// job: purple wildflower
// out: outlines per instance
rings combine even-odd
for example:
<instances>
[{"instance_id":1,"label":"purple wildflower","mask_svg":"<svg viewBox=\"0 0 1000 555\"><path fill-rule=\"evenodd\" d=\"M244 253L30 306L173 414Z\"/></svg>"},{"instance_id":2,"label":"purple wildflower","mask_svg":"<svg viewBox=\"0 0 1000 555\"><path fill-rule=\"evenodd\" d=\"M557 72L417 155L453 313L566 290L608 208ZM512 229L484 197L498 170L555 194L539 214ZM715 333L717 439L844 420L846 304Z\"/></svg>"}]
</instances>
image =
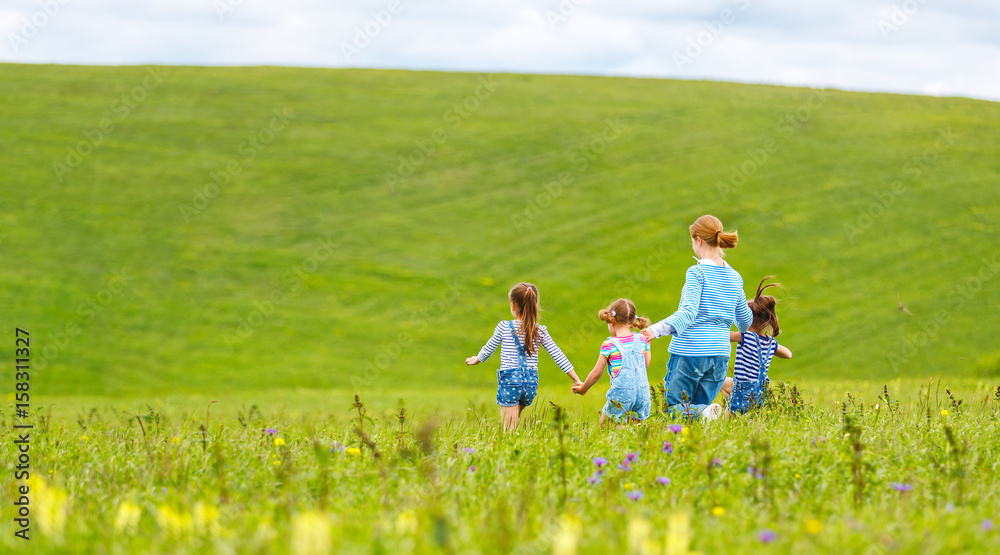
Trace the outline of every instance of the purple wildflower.
<instances>
[{"instance_id":1,"label":"purple wildflower","mask_svg":"<svg viewBox=\"0 0 1000 555\"><path fill-rule=\"evenodd\" d=\"M345 450L345 446L344 446L338 442L334 442L330 450L330 452L342 452Z\"/></svg>"},{"instance_id":2,"label":"purple wildflower","mask_svg":"<svg viewBox=\"0 0 1000 555\"><path fill-rule=\"evenodd\" d=\"M895 490L899 492L907 492L912 490L913 486L909 484L899 483L892 483L891 487Z\"/></svg>"},{"instance_id":3,"label":"purple wildflower","mask_svg":"<svg viewBox=\"0 0 1000 555\"><path fill-rule=\"evenodd\" d=\"M668 454L672 454L673 452L673 447L670 441L665 441L663 446L662 451Z\"/></svg>"},{"instance_id":4,"label":"purple wildflower","mask_svg":"<svg viewBox=\"0 0 1000 555\"><path fill-rule=\"evenodd\" d=\"M993 524L992 520L988 518L982 521L981 528L985 531L989 532L988 531L992 530L993 526Z\"/></svg>"},{"instance_id":5,"label":"purple wildflower","mask_svg":"<svg viewBox=\"0 0 1000 555\"><path fill-rule=\"evenodd\" d=\"M588 478L588 482L591 484L597 484L601 482L602 478L600 471L598 471Z\"/></svg>"},{"instance_id":6,"label":"purple wildflower","mask_svg":"<svg viewBox=\"0 0 1000 555\"><path fill-rule=\"evenodd\" d=\"M673 424L669 426L669 430L674 433L676 434L681 432L683 428L683 426L679 424Z\"/></svg>"},{"instance_id":7,"label":"purple wildflower","mask_svg":"<svg viewBox=\"0 0 1000 555\"><path fill-rule=\"evenodd\" d=\"M464 449L463 447L463 452L470 454L476 453L475 452L475 448L473 447L465 447Z\"/></svg>"},{"instance_id":8,"label":"purple wildflower","mask_svg":"<svg viewBox=\"0 0 1000 555\"><path fill-rule=\"evenodd\" d=\"M637 490L630 492L627 494L628 498L634 501L636 501L640 499L643 495L642 491Z\"/></svg>"},{"instance_id":9,"label":"purple wildflower","mask_svg":"<svg viewBox=\"0 0 1000 555\"><path fill-rule=\"evenodd\" d=\"M469 469L467 470L471 473L474 473L476 470L476 465L470 465Z\"/></svg>"},{"instance_id":10,"label":"purple wildflower","mask_svg":"<svg viewBox=\"0 0 1000 555\"><path fill-rule=\"evenodd\" d=\"M626 455L626 460L633 463L637 456L635 453L631 452Z\"/></svg>"},{"instance_id":11,"label":"purple wildflower","mask_svg":"<svg viewBox=\"0 0 1000 555\"><path fill-rule=\"evenodd\" d=\"M278 433L278 432L279 431L274 428L268 428L264 430L266 434L274 435Z\"/></svg>"},{"instance_id":12,"label":"purple wildflower","mask_svg":"<svg viewBox=\"0 0 1000 555\"><path fill-rule=\"evenodd\" d=\"M608 464L608 462L606 458L602 457L597 457L593 459L594 464L599 468L603 466Z\"/></svg>"},{"instance_id":13,"label":"purple wildflower","mask_svg":"<svg viewBox=\"0 0 1000 555\"><path fill-rule=\"evenodd\" d=\"M662 485L668 485L672 482L671 481L668 477L664 477L662 476L657 478L657 482Z\"/></svg>"},{"instance_id":14,"label":"purple wildflower","mask_svg":"<svg viewBox=\"0 0 1000 555\"><path fill-rule=\"evenodd\" d=\"M762 543L767 544L775 540L777 536L775 532L769 529L764 529L759 535L759 539Z\"/></svg>"},{"instance_id":15,"label":"purple wildflower","mask_svg":"<svg viewBox=\"0 0 1000 555\"><path fill-rule=\"evenodd\" d=\"M618 465L618 469L620 470L627 471L631 471L631 463L628 459L624 459L622 463Z\"/></svg>"},{"instance_id":16,"label":"purple wildflower","mask_svg":"<svg viewBox=\"0 0 1000 555\"><path fill-rule=\"evenodd\" d=\"M713 459L712 466L715 467L720 467L723 465L723 461L719 458L717 457Z\"/></svg>"},{"instance_id":17,"label":"purple wildflower","mask_svg":"<svg viewBox=\"0 0 1000 555\"><path fill-rule=\"evenodd\" d=\"M753 465L748 466L748 473L756 479L763 479L766 475L766 471Z\"/></svg>"}]
</instances>

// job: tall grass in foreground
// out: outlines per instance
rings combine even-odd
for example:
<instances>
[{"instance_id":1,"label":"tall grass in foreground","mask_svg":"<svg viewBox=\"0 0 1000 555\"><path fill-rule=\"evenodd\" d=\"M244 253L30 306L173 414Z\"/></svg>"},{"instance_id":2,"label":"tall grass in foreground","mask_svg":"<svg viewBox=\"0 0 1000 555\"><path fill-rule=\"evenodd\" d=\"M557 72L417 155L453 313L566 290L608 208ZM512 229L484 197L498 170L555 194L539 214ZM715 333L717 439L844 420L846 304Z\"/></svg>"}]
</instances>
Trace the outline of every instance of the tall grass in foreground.
<instances>
[{"instance_id":1,"label":"tall grass in foreground","mask_svg":"<svg viewBox=\"0 0 1000 555\"><path fill-rule=\"evenodd\" d=\"M274 417L250 405L234 416L215 416L211 406L192 413L105 409L84 411L74 418L36 414L33 439L32 526L30 545L13 537L11 503L3 503L1 546L43 552L422 553L426 552L571 553L801 552L805 550L870 553L995 552L1000 548L1000 490L994 481L1000 466L1000 390L983 400L926 392L902 404L888 387L874 400L851 397L836 405L812 406L789 387L779 386L759 413L706 424L675 421L658 411L644 426L599 429L594 418L581 419L553 404L537 404L518 433L503 435L493 407L480 403L459 414L413 415L405 407L373 418L360 398L346 411ZM4 441L4 476L12 476L13 449ZM10 499L17 484L6 477L3 489ZM3 430L13 424L8 410L3 410Z\"/></svg>"}]
</instances>

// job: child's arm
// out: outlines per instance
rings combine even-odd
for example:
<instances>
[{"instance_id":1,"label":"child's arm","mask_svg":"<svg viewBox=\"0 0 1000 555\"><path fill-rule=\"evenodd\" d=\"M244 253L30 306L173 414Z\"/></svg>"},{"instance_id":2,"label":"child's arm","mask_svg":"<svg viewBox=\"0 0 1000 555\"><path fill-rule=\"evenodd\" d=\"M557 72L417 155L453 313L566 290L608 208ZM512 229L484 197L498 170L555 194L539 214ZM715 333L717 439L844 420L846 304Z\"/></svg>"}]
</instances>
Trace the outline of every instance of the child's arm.
<instances>
[{"instance_id":1,"label":"child's arm","mask_svg":"<svg viewBox=\"0 0 1000 555\"><path fill-rule=\"evenodd\" d=\"M584 396L590 388L598 381L605 370L608 360L606 356L601 354L595 366L584 382L573 387L573 392Z\"/></svg>"},{"instance_id":2,"label":"child's arm","mask_svg":"<svg viewBox=\"0 0 1000 555\"><path fill-rule=\"evenodd\" d=\"M466 358L466 365L475 365L486 361L495 351L497 347L501 345L503 333L501 327L503 323L499 323L496 328L493 335L482 348L477 356Z\"/></svg>"},{"instance_id":3,"label":"child's arm","mask_svg":"<svg viewBox=\"0 0 1000 555\"><path fill-rule=\"evenodd\" d=\"M778 358L791 359L792 357L792 352L787 348L781 345L778 345L775 354Z\"/></svg>"},{"instance_id":4,"label":"child's arm","mask_svg":"<svg viewBox=\"0 0 1000 555\"><path fill-rule=\"evenodd\" d=\"M737 331L737 332L730 331L730 342L733 342L738 343L742 342L742 333Z\"/></svg>"}]
</instances>

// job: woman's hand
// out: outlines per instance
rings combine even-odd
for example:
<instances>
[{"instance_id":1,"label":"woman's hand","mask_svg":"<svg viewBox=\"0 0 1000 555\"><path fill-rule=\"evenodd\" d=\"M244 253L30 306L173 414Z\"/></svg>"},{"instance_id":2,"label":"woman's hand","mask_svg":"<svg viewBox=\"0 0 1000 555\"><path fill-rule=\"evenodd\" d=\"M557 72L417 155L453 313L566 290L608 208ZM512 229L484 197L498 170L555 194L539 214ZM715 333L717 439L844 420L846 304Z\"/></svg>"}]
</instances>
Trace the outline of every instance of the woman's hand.
<instances>
[{"instance_id":1,"label":"woman's hand","mask_svg":"<svg viewBox=\"0 0 1000 555\"><path fill-rule=\"evenodd\" d=\"M646 341L650 341L656 338L655 334L648 328L641 331L642 335L648 340Z\"/></svg>"},{"instance_id":2,"label":"woman's hand","mask_svg":"<svg viewBox=\"0 0 1000 555\"><path fill-rule=\"evenodd\" d=\"M466 359L466 365L476 365L480 363L481 362L478 357L479 356L474 356Z\"/></svg>"},{"instance_id":3,"label":"woman's hand","mask_svg":"<svg viewBox=\"0 0 1000 555\"><path fill-rule=\"evenodd\" d=\"M572 387L572 392L581 396L586 394L586 390L584 388L584 382L576 382Z\"/></svg>"}]
</instances>

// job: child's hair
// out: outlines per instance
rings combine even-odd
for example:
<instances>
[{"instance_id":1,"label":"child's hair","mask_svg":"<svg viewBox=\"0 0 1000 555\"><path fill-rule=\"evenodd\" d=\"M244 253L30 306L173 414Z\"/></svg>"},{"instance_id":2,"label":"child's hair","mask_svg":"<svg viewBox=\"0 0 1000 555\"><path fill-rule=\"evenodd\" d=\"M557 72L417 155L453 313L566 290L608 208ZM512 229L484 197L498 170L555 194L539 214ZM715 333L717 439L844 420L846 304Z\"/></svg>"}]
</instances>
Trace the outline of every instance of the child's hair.
<instances>
[{"instance_id":1,"label":"child's hair","mask_svg":"<svg viewBox=\"0 0 1000 555\"><path fill-rule=\"evenodd\" d=\"M733 248L737 245L738 237L737 232L725 232L720 220L714 216L710 215L703 215L694 222L689 228L692 239L698 236L709 245L726 249Z\"/></svg>"},{"instance_id":2,"label":"child's hair","mask_svg":"<svg viewBox=\"0 0 1000 555\"><path fill-rule=\"evenodd\" d=\"M771 283L764 285L767 280L777 277L772 275L764 278L759 285L755 297L747 302L753 314L753 326L762 333L769 329L771 330L771 337L777 337L780 333L779 324L775 309L777 300L774 296L761 294L767 289L773 287L784 289L781 283Z\"/></svg>"},{"instance_id":3,"label":"child's hair","mask_svg":"<svg viewBox=\"0 0 1000 555\"><path fill-rule=\"evenodd\" d=\"M642 330L648 327L651 323L650 319L645 317L639 317L634 303L630 300L622 298L613 302L605 309L599 311L598 316L601 320L611 324L627 324L631 328Z\"/></svg>"},{"instance_id":4,"label":"child's hair","mask_svg":"<svg viewBox=\"0 0 1000 555\"><path fill-rule=\"evenodd\" d=\"M536 353L535 343L541 339L538 327L539 313L539 295L536 286L530 283L522 282L512 287L508 294L510 302L514 305L523 335L525 348L529 356Z\"/></svg>"}]
</instances>

